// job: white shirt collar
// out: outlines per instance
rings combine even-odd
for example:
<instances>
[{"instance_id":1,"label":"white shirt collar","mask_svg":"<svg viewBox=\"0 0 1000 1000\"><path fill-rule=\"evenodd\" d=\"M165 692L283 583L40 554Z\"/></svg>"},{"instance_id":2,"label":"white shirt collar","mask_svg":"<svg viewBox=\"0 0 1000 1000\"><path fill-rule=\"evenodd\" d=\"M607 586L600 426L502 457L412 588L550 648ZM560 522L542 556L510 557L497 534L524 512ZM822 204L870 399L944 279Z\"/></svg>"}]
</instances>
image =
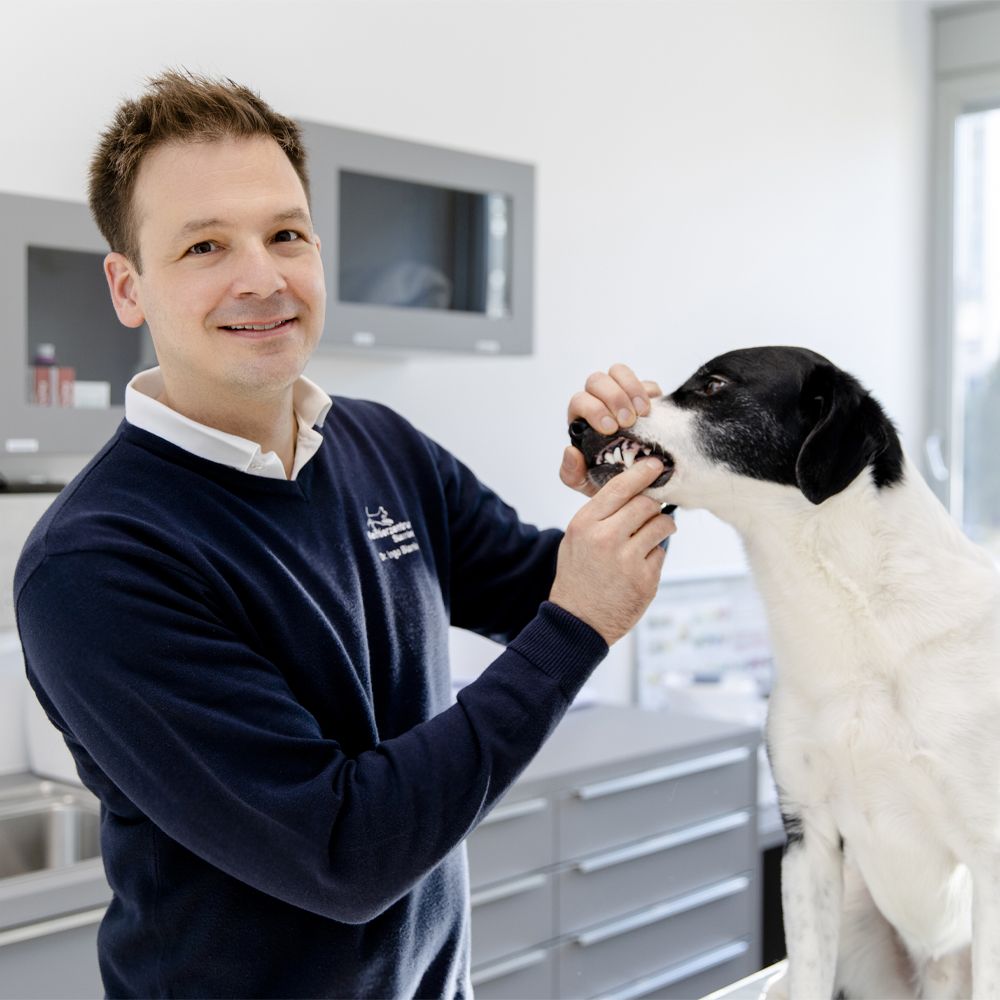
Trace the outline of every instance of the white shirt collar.
<instances>
[{"instance_id":1,"label":"white shirt collar","mask_svg":"<svg viewBox=\"0 0 1000 1000\"><path fill-rule=\"evenodd\" d=\"M253 475L286 479L284 467L274 451L263 453L258 443L194 421L160 402L158 398L165 388L159 366L134 375L127 385L125 395L125 418L131 424L156 435L195 455ZM290 479L294 480L301 469L319 449L323 437L313 428L322 426L332 404L330 397L314 383L301 375L293 387L293 405L298 425L294 463Z\"/></svg>"}]
</instances>

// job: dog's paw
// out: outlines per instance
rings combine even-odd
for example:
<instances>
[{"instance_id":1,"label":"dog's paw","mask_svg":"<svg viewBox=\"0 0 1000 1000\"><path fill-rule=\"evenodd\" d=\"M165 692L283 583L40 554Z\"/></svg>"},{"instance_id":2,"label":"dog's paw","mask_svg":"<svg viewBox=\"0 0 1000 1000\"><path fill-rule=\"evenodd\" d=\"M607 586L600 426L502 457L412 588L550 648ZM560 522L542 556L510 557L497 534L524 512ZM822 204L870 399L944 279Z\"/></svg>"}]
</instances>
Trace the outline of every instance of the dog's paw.
<instances>
[{"instance_id":1,"label":"dog's paw","mask_svg":"<svg viewBox=\"0 0 1000 1000\"><path fill-rule=\"evenodd\" d=\"M788 977L787 970L783 970L767 980L759 996L759 1000L789 1000L788 983Z\"/></svg>"}]
</instances>

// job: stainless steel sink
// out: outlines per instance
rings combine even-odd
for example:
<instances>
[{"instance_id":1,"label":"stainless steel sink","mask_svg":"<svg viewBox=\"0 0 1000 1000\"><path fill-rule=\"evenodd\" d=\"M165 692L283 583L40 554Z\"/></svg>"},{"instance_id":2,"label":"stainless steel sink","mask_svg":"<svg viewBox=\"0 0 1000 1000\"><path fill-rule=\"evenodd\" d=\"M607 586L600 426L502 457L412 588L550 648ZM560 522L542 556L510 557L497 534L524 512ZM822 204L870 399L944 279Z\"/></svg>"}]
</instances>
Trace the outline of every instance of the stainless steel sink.
<instances>
[{"instance_id":1,"label":"stainless steel sink","mask_svg":"<svg viewBox=\"0 0 1000 1000\"><path fill-rule=\"evenodd\" d=\"M99 832L99 812L95 798L84 790L34 778L18 786L0 788L0 880L60 868L98 857L100 853Z\"/></svg>"}]
</instances>

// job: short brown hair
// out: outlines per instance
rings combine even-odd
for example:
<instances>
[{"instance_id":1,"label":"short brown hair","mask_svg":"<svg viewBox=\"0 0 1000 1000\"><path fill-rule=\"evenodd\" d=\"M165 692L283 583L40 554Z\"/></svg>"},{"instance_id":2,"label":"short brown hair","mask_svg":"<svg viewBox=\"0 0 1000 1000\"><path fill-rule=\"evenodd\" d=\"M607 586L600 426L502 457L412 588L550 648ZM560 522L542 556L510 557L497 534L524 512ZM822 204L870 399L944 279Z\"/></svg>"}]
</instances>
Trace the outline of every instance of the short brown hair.
<instances>
[{"instance_id":1,"label":"short brown hair","mask_svg":"<svg viewBox=\"0 0 1000 1000\"><path fill-rule=\"evenodd\" d=\"M122 102L111 125L104 131L91 162L89 177L89 204L96 223L112 250L126 256L141 274L138 235L133 202L134 187L143 157L152 149L169 141L190 142L216 141L228 137L269 136L275 140L288 157L302 183L308 202L309 186L301 129L293 120L275 112L255 92L229 79L213 79L181 70L169 70L147 81L148 89L137 99Z\"/></svg>"}]
</instances>

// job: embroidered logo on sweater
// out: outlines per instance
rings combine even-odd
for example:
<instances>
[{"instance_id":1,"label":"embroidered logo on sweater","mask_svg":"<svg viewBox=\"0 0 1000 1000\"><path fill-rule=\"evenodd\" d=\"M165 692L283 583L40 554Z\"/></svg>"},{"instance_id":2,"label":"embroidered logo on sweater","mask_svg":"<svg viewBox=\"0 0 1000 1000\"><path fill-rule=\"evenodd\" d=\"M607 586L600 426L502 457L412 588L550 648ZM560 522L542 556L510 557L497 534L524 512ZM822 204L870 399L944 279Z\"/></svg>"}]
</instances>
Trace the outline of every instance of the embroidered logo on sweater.
<instances>
[{"instance_id":1,"label":"embroidered logo on sweater","mask_svg":"<svg viewBox=\"0 0 1000 1000\"><path fill-rule=\"evenodd\" d=\"M384 507L379 505L374 513L365 506L365 512L367 519L367 536L376 546L381 562L397 560L419 550L419 545L415 540L415 535L410 521L395 522Z\"/></svg>"}]
</instances>

